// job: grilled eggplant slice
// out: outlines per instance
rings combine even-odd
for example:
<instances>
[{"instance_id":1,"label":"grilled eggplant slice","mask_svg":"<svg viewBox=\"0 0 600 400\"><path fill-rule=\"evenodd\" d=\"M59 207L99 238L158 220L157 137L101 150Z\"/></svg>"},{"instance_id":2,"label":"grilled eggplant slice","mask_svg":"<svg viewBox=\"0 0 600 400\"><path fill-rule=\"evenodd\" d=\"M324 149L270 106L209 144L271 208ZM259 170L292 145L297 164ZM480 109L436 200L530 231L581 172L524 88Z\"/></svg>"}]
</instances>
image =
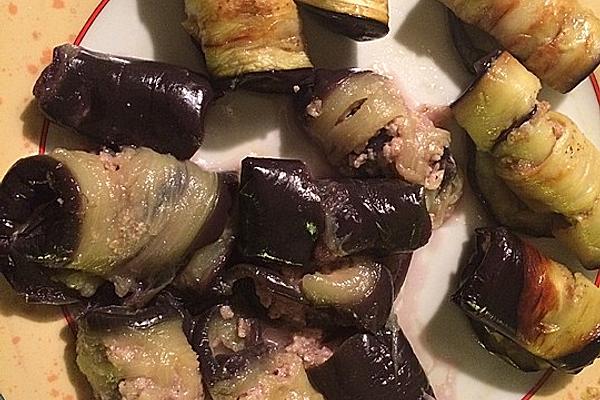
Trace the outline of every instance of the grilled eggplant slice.
<instances>
[{"instance_id":1,"label":"grilled eggplant slice","mask_svg":"<svg viewBox=\"0 0 600 400\"><path fill-rule=\"evenodd\" d=\"M240 199L240 213L242 217L240 232L240 248L243 255L264 262L273 262L299 266L310 269L317 263L328 263L346 255L371 253L381 256L395 253L412 251L424 245L428 240L431 233L431 223L424 203L423 188L397 179L373 179L369 180L347 179L337 181L312 179L304 162L293 160L246 158L242 164Z\"/></svg>"},{"instance_id":2,"label":"grilled eggplant slice","mask_svg":"<svg viewBox=\"0 0 600 400\"><path fill-rule=\"evenodd\" d=\"M567 215L574 215L591 210L600 193L600 182L596 177L596 173L600 168L600 153L571 120L562 114L550 111L542 105L531 119L509 133L506 139L493 152L498 161L496 171L518 197L532 208Z\"/></svg>"},{"instance_id":3,"label":"grilled eggplant slice","mask_svg":"<svg viewBox=\"0 0 600 400\"><path fill-rule=\"evenodd\" d=\"M311 383L329 400L352 400L389 399L424 400L434 400L434 394L425 374L408 341L399 327L393 325L381 330L375 334L367 333L356 334L344 341L331 358L321 365L308 370L308 375Z\"/></svg>"},{"instance_id":4,"label":"grilled eggplant slice","mask_svg":"<svg viewBox=\"0 0 600 400\"><path fill-rule=\"evenodd\" d=\"M116 151L123 145L145 146L161 153L169 153L179 159L189 159L201 145L204 133L204 122L206 110L213 98L213 91L209 82L204 76L176 66L156 62L139 60L95 52L70 44L65 44L55 48L52 62L42 73L36 83L33 91L41 110L50 120L68 128L100 144Z\"/></svg>"},{"instance_id":5,"label":"grilled eggplant slice","mask_svg":"<svg viewBox=\"0 0 600 400\"><path fill-rule=\"evenodd\" d=\"M30 157L19 161L9 170L0 187L4 225L13 227L3 242L2 253L21 258L55 273L58 269L84 272L112 282L118 295L127 297L127 304L138 305L145 303L158 291L169 283L195 250L217 239L227 219L222 211L231 205L228 188L218 174L207 172L189 161L181 162L171 156L158 154L147 148L125 148L119 153L102 152L98 155L79 151L55 150L51 155Z\"/></svg>"},{"instance_id":6,"label":"grilled eggplant slice","mask_svg":"<svg viewBox=\"0 0 600 400\"><path fill-rule=\"evenodd\" d=\"M331 163L347 176L378 177L400 177L411 183L422 185L429 191L430 206L429 212L434 215L435 228L450 214L462 194L462 176L449 150L450 132L436 127L423 113L410 109L391 79L370 71L358 70L325 71L321 70L316 73L315 84L298 95L297 102L302 123L309 135L320 144Z\"/></svg>"},{"instance_id":7,"label":"grilled eggplant slice","mask_svg":"<svg viewBox=\"0 0 600 400\"><path fill-rule=\"evenodd\" d=\"M190 342L199 356L209 392L213 400L232 400L255 397L268 400L291 399L323 400L323 396L312 387L306 375L304 364L311 364L327 358L332 354L329 349L319 346L314 342L304 341L305 345L310 344L314 349L304 346L304 351L298 351L294 345L298 336L273 326L267 322L241 313L234 307L227 305L218 305L197 318L190 335Z\"/></svg>"},{"instance_id":8,"label":"grilled eggplant slice","mask_svg":"<svg viewBox=\"0 0 600 400\"><path fill-rule=\"evenodd\" d=\"M375 39L383 37L388 34L389 30L388 21L389 23L388 4L388 0L327 0L323 1L313 0L297 0L298 3L312 13L322 18L324 24L331 29L354 40L363 41Z\"/></svg>"},{"instance_id":9,"label":"grilled eggplant slice","mask_svg":"<svg viewBox=\"0 0 600 400\"><path fill-rule=\"evenodd\" d=\"M234 88L238 86L263 91L275 91L292 92L294 86L302 86L312 75L312 65L306 53L301 32L301 24L296 6L293 0L274 0L260 1L234 0L223 3L217 0L185 0L187 18L184 27L201 46L209 72L219 87Z\"/></svg>"},{"instance_id":10,"label":"grilled eggplant slice","mask_svg":"<svg viewBox=\"0 0 600 400\"><path fill-rule=\"evenodd\" d=\"M482 1L439 0L448 7L462 20L477 27L490 34L506 49L516 56L524 65L544 82L555 89L563 93L569 92L591 73L600 63L600 20L589 10L576 1L567 0L503 1L486 0Z\"/></svg>"},{"instance_id":11,"label":"grilled eggplant slice","mask_svg":"<svg viewBox=\"0 0 600 400\"><path fill-rule=\"evenodd\" d=\"M105 400L138 398L196 400L204 398L200 368L196 355L188 342L183 329L183 317L177 309L167 303L158 303L144 309L133 311L125 307L111 306L89 310L78 322L77 347L77 365L85 375L92 387L96 399Z\"/></svg>"},{"instance_id":12,"label":"grilled eggplant slice","mask_svg":"<svg viewBox=\"0 0 600 400\"><path fill-rule=\"evenodd\" d=\"M526 351L547 362L554 368L570 373L575 373L594 361L600 352L600 319L596 313L588 312L600 306L600 291L593 283L580 273L573 274L564 266L542 255L537 249L504 228L481 228L476 231L476 249L468 264L462 271L460 285L452 300L470 317L518 344Z\"/></svg>"},{"instance_id":13,"label":"grilled eggplant slice","mask_svg":"<svg viewBox=\"0 0 600 400\"><path fill-rule=\"evenodd\" d=\"M467 131L479 151L490 151L494 145L500 138L503 132L523 122L535 109L537 96L542 87L540 81L507 52L502 52L493 55L486 61L480 74L470 86L452 106L453 112L457 122Z\"/></svg>"}]
</instances>

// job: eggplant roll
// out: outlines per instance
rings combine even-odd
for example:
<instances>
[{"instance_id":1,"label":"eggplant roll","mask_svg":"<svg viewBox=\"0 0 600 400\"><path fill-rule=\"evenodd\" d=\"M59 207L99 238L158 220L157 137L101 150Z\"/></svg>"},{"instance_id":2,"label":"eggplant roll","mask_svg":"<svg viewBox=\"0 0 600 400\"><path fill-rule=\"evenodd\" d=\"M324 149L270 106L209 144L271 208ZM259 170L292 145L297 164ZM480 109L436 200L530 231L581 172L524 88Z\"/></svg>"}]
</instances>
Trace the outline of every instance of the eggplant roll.
<instances>
[{"instance_id":1,"label":"eggplant roll","mask_svg":"<svg viewBox=\"0 0 600 400\"><path fill-rule=\"evenodd\" d=\"M317 365L331 357L331 350L322 343L322 334L317 330L311 330L296 332L280 326L276 326L265 320L259 319L250 313L238 311L237 307L226 304L216 306L197 317L189 334L189 340L198 355L206 385L212 399L217 400L232 400L251 398L270 400L289 399L324 400L323 396L313 388L306 375L305 367Z\"/></svg>"},{"instance_id":2,"label":"eggplant roll","mask_svg":"<svg viewBox=\"0 0 600 400\"><path fill-rule=\"evenodd\" d=\"M380 38L386 35L389 31L389 27L388 0L295 0L302 6L312 13L322 18L324 23L333 30L352 39L359 41L365 41Z\"/></svg>"},{"instance_id":3,"label":"eggplant roll","mask_svg":"<svg viewBox=\"0 0 600 400\"><path fill-rule=\"evenodd\" d=\"M423 188L397 179L370 179L314 180L306 166L302 161L261 158L246 158L242 163L240 194L240 248L243 255L258 260L300 266L310 269L314 264L327 263L348 255L359 254L374 254L380 256L403 252L410 252L426 244L431 234L431 222L425 206Z\"/></svg>"},{"instance_id":4,"label":"eggplant roll","mask_svg":"<svg viewBox=\"0 0 600 400\"><path fill-rule=\"evenodd\" d=\"M537 212L529 207L513 193L503 180L495 173L496 163L491 154L475 150L475 145L471 142L468 149L469 157L468 174L470 185L479 200L497 224L535 236L551 237L555 214L548 212Z\"/></svg>"},{"instance_id":5,"label":"eggplant roll","mask_svg":"<svg viewBox=\"0 0 600 400\"><path fill-rule=\"evenodd\" d=\"M295 85L300 85L312 75L312 65L306 52L301 31L301 24L296 6L293 0L274 0L258 1L236 0L224 2L217 0L185 0L187 19L183 25L193 38L200 43L210 75L217 81L228 82L231 88L241 84L250 89L282 91L291 91Z\"/></svg>"},{"instance_id":6,"label":"eggplant roll","mask_svg":"<svg viewBox=\"0 0 600 400\"><path fill-rule=\"evenodd\" d=\"M225 272L219 285L224 295L241 294L245 298L255 297L258 308L264 308L270 318L292 322L299 325L319 326L325 328L353 326L361 330L375 332L383 328L390 314L395 294L393 277L390 270L381 263L363 258L356 258L329 265L320 272L305 274L292 267L273 268L242 264L237 265ZM235 291L246 280L250 280L252 293ZM247 290L248 286L241 286Z\"/></svg>"},{"instance_id":7,"label":"eggplant roll","mask_svg":"<svg viewBox=\"0 0 600 400\"><path fill-rule=\"evenodd\" d=\"M509 190L502 197L494 196L495 205L491 209L493 214L510 214L510 207L514 213L501 222L521 230L530 231L526 225L529 219L535 232L547 227L549 215L552 234L571 249L586 267L592 268L600 266L600 235L596 234L596 218L599 214L600 182L595 176L595 171L600 170L600 152L568 117L556 112L550 111L548 103L535 101L540 87L539 81L507 52L501 52L490 58L482 74L452 106L457 121L468 133L479 151L488 152L486 156L478 155L478 163L489 171L475 171L475 178L480 180L480 189L489 189L492 184L489 180L492 176L498 176ZM501 186L492 189L499 194Z\"/></svg>"},{"instance_id":8,"label":"eggplant roll","mask_svg":"<svg viewBox=\"0 0 600 400\"><path fill-rule=\"evenodd\" d=\"M167 64L121 57L95 52L70 44L65 44L55 48L52 62L42 73L35 85L33 92L43 113L52 121L77 132L93 141L117 151L121 145L145 146L161 153L169 153L179 159L189 159L201 145L204 133L204 122L206 110L213 98L213 91L209 82L204 76L182 68Z\"/></svg>"},{"instance_id":9,"label":"eggplant roll","mask_svg":"<svg viewBox=\"0 0 600 400\"><path fill-rule=\"evenodd\" d=\"M503 228L481 228L476 230L476 249L461 274L460 286L452 298L455 303L471 318L511 340L536 357L545 361L553 367L574 374L595 360L600 352L600 317L593 311L600 306L600 290L588 279L580 273L572 273L563 265L546 257L530 244Z\"/></svg>"},{"instance_id":10,"label":"eggplant roll","mask_svg":"<svg viewBox=\"0 0 600 400\"><path fill-rule=\"evenodd\" d=\"M329 160L343 175L374 177L400 177L409 182L425 186L431 204L430 213L434 215L434 226L438 227L447 218L462 195L462 176L449 149L451 133L437 127L422 113L410 109L391 79L370 71L358 70L325 71L321 70L316 73L315 84L301 93L297 100L300 117L307 132L321 146Z\"/></svg>"},{"instance_id":11,"label":"eggplant roll","mask_svg":"<svg viewBox=\"0 0 600 400\"><path fill-rule=\"evenodd\" d=\"M569 92L591 73L600 63L600 20L593 13L574 0L509 0L505 1L491 0L466 1L461 0L440 0L462 20L477 27L490 34L506 49L516 56L524 65L544 82L553 88L563 93Z\"/></svg>"},{"instance_id":12,"label":"eggplant roll","mask_svg":"<svg viewBox=\"0 0 600 400\"><path fill-rule=\"evenodd\" d=\"M312 384L329 400L369 400L373 399L390 400L394 399L413 400L431 400L435 399L433 391L424 372L407 339L398 326L392 326L383 329L375 334L367 333L356 334L345 340L335 351L332 357L322 364L308 370L308 376Z\"/></svg>"},{"instance_id":13,"label":"eggplant roll","mask_svg":"<svg viewBox=\"0 0 600 400\"><path fill-rule=\"evenodd\" d=\"M79 321L76 346L76 361L79 368L84 374L92 387L95 398L99 400L127 399L186 400L200 400L204 398L201 373L197 356L188 342L184 332L182 315L174 308L168 304L157 304L144 309L133 311L125 307L111 306L89 310Z\"/></svg>"},{"instance_id":14,"label":"eggplant roll","mask_svg":"<svg viewBox=\"0 0 600 400\"><path fill-rule=\"evenodd\" d=\"M490 56L484 63L479 75L469 87L451 107L457 122L467 131L479 151L490 151L505 131L521 123L534 111L538 94L541 89L541 82L507 52L500 52Z\"/></svg>"},{"instance_id":15,"label":"eggplant roll","mask_svg":"<svg viewBox=\"0 0 600 400\"><path fill-rule=\"evenodd\" d=\"M131 304L142 304L171 281L176 273L198 249L218 238L226 220L223 210L230 206L230 195L220 175L205 171L189 161L178 161L171 156L158 154L147 148L125 148L119 153L102 152L98 154L58 149L49 155L28 157L19 161L9 170L0 187L1 209L4 226L12 226L2 243L1 253L24 259L48 270L80 271L112 282L119 297L129 295L127 301Z\"/></svg>"}]
</instances>

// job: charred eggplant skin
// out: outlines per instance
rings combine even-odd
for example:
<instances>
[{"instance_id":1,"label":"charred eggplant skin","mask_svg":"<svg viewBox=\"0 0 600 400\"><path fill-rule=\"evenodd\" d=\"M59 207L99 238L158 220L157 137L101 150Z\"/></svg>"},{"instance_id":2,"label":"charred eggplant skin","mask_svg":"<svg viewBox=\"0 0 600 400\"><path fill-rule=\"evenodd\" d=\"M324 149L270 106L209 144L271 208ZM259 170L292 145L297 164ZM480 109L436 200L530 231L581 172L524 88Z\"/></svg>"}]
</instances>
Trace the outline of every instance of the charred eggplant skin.
<instances>
[{"instance_id":1,"label":"charred eggplant skin","mask_svg":"<svg viewBox=\"0 0 600 400\"><path fill-rule=\"evenodd\" d=\"M552 309L558 301L555 284L552 279L558 275L550 271L552 261L544 257L535 248L504 228L478 228L476 232L476 249L468 263L461 273L459 288L452 299L469 317L522 346L525 352L531 352L523 343L530 345L539 339L531 334L539 335L537 326L543 323L545 315L552 315ZM584 342L579 346L572 346L575 350L571 353L548 359L532 353L548 362L552 367L570 373L576 373L595 360L600 351L600 340L595 332L581 332L578 337ZM585 301L585 297L590 295L590 291L581 287L582 295L581 301ZM575 331L576 327L566 326L558 333ZM561 349L551 349L559 354ZM559 281L556 287L561 287ZM565 297L570 293L563 293Z\"/></svg>"},{"instance_id":2,"label":"charred eggplant skin","mask_svg":"<svg viewBox=\"0 0 600 400\"><path fill-rule=\"evenodd\" d=\"M330 7L324 8L315 5L316 2L312 1L296 0L299 5L316 16L323 24L333 31L357 41L367 41L384 37L389 33L388 20L380 20L356 13L348 12L339 12L333 11ZM387 12L387 0L385 6Z\"/></svg>"},{"instance_id":3,"label":"charred eggplant skin","mask_svg":"<svg viewBox=\"0 0 600 400\"><path fill-rule=\"evenodd\" d=\"M296 160L283 160L248 158L243 161L240 196L240 208L242 216L240 238L241 253L245 256L265 262L275 262L311 268L315 262L328 262L348 255L364 253L382 256L396 253L413 251L426 243L431 235L431 222L424 203L424 191L421 186L408 184L398 179L345 180L314 180L303 163Z\"/></svg>"},{"instance_id":4,"label":"charred eggplant skin","mask_svg":"<svg viewBox=\"0 0 600 400\"><path fill-rule=\"evenodd\" d=\"M42 73L35 85L33 91L40 109L49 119L78 133L104 146L117 150L124 145L147 146L161 153L169 153L180 159L189 159L201 144L203 138L205 113L213 98L213 91L209 82L204 76L179 67L161 63L114 56L96 52L70 44L66 44L55 48L52 62Z\"/></svg>"},{"instance_id":5,"label":"charred eggplant skin","mask_svg":"<svg viewBox=\"0 0 600 400\"><path fill-rule=\"evenodd\" d=\"M408 341L400 329L396 327L383 329L376 334L364 333L354 335L342 343L331 358L322 365L308 370L308 376L314 387L322 393L329 400L361 400L384 399L424 400L433 398L434 394L425 374Z\"/></svg>"}]
</instances>

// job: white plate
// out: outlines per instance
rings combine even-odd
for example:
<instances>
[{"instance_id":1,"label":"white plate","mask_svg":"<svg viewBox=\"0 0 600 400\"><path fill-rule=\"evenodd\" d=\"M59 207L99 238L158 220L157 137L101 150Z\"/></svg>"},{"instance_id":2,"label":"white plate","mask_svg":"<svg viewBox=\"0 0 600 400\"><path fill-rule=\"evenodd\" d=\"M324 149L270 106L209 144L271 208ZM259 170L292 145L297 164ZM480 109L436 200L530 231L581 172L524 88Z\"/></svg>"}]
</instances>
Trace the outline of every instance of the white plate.
<instances>
[{"instance_id":1,"label":"white plate","mask_svg":"<svg viewBox=\"0 0 600 400\"><path fill-rule=\"evenodd\" d=\"M542 373L526 374L515 369L489 354L478 345L461 312L447 300L454 289L454 277L459 265L467 257L468 242L475 227L487 224L482 211L467 188L460 206L453 217L439 230L435 232L429 244L417 252L396 306L400 322L424 368L439 400L478 399L500 400L521 399L540 378ZM305 18L305 29L311 56L318 67L338 68L359 66L393 76L413 104L447 105L457 97L470 80L455 52L447 30L445 8L434 0L392 0L390 32L384 39L363 43L356 43L326 31L309 18ZM210 109L204 145L194 158L199 164L216 169L237 169L240 160L247 155L299 157L323 175L328 169L319 152L295 126L286 96L256 94L240 91L226 96ZM82 41L82 45L100 51L157 60L177 64L196 70L201 69L200 54L180 25L184 17L182 1L148 0L112 0L106 5ZM553 108L570 116L596 144L600 146L600 112L592 86L588 80L567 96L545 89L542 96L552 102ZM462 132L453 132L453 148L464 168ZM48 148L66 144L54 134L52 126L48 138Z\"/></svg>"}]
</instances>

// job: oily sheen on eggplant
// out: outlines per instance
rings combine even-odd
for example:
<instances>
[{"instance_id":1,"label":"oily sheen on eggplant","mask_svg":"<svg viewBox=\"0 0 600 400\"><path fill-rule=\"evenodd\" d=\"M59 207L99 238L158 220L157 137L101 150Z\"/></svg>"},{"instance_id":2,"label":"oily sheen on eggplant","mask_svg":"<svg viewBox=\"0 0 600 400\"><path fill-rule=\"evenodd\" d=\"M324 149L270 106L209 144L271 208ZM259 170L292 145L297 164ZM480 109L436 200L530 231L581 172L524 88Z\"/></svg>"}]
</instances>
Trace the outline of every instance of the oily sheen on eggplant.
<instances>
[{"instance_id":1,"label":"oily sheen on eggplant","mask_svg":"<svg viewBox=\"0 0 600 400\"><path fill-rule=\"evenodd\" d=\"M308 370L308 376L311 383L318 390L329 400L367 400L376 399L431 400L435 399L433 391L421 366L402 330L391 322L389 326L374 334L370 333L358 333L345 340L335 351L332 357L322 364Z\"/></svg>"},{"instance_id":2,"label":"oily sheen on eggplant","mask_svg":"<svg viewBox=\"0 0 600 400\"><path fill-rule=\"evenodd\" d=\"M462 176L449 149L450 132L436 127L425 115L410 108L391 79L370 71L352 69L335 71L318 70L315 75L315 81L312 86L308 86L295 97L301 123L307 132L321 147L330 161L343 175L365 177L399 177L411 183L422 185L426 188L427 205L435 228L439 227L451 213L462 194Z\"/></svg>"},{"instance_id":3,"label":"oily sheen on eggplant","mask_svg":"<svg viewBox=\"0 0 600 400\"><path fill-rule=\"evenodd\" d=\"M494 170L487 174L498 177L510 191L492 201L499 203L489 209L494 213L504 207L515 208L501 211L504 215L511 215L502 222L514 228L527 231L527 221L531 221L531 228L538 231L549 225L553 235L575 253L584 266L596 269L600 264L600 201L600 183L594 174L600 167L600 153L571 120L563 114L551 111L548 103L536 101L541 86L539 80L507 52L500 52L489 58L482 73L471 86L452 106L457 121L467 132L480 152L488 152L477 157ZM474 172L482 177L485 172ZM510 197L516 197L516 201L510 201ZM511 203L498 204L506 200ZM485 188L485 183L479 188Z\"/></svg>"},{"instance_id":4,"label":"oily sheen on eggplant","mask_svg":"<svg viewBox=\"0 0 600 400\"><path fill-rule=\"evenodd\" d=\"M600 323L600 317L591 311L600 307L600 289L580 273L572 273L563 265L544 256L534 246L503 228L481 228L476 230L476 249L468 263L462 271L459 287L452 299L468 316L515 343L536 358L543 360L554 368L570 373L576 373L595 360L600 352L600 336L597 328ZM520 365L521 358L513 363Z\"/></svg>"},{"instance_id":5,"label":"oily sheen on eggplant","mask_svg":"<svg viewBox=\"0 0 600 400\"><path fill-rule=\"evenodd\" d=\"M569 92L591 73L600 63L600 19L590 10L582 6L577 0L535 0L531 1L517 0L503 1L493 0L475 1L451 0L439 0L462 20L479 28L493 36L502 46L513 54L531 71L551 87L563 93Z\"/></svg>"},{"instance_id":6,"label":"oily sheen on eggplant","mask_svg":"<svg viewBox=\"0 0 600 400\"><path fill-rule=\"evenodd\" d=\"M305 50L297 7L293 0L235 0L224 2L217 0L185 0L187 19L183 24L185 28L201 46L208 70L218 88L232 89L239 86L260 91L292 92L294 86L302 85L312 77L312 64Z\"/></svg>"},{"instance_id":7,"label":"oily sheen on eggplant","mask_svg":"<svg viewBox=\"0 0 600 400\"><path fill-rule=\"evenodd\" d=\"M310 400L324 400L323 396L313 388L306 375L305 365L319 362L330 355L330 350L317 344L318 337L314 334L305 339L301 332L296 333L284 327L271 324L268 320L260 319L250 312L240 312L237 307L226 304L219 304L195 318L188 335L189 340L198 355L207 389L213 400L234 400L256 396L266 400L276 400L286 398L296 398ZM309 339L313 344L316 358L310 360L302 357L294 345L298 339L302 341Z\"/></svg>"},{"instance_id":8,"label":"oily sheen on eggplant","mask_svg":"<svg viewBox=\"0 0 600 400\"><path fill-rule=\"evenodd\" d=\"M172 65L117 56L96 52L70 44L65 44L55 48L52 63L45 68L35 85L33 91L41 111L52 121L73 130L99 144L117 150L124 145L146 146L160 153L169 153L179 159L189 159L201 145L204 133L204 122L206 110L213 99L213 91L207 79L200 74Z\"/></svg>"},{"instance_id":9,"label":"oily sheen on eggplant","mask_svg":"<svg viewBox=\"0 0 600 400\"><path fill-rule=\"evenodd\" d=\"M302 161L262 158L245 158L242 163L240 194L240 250L244 256L264 262L280 263L310 269L317 263L327 263L348 255L371 254L380 256L403 252L410 252L426 244L431 234L431 222L424 203L424 192L421 186L408 184L398 179L368 179L317 180L312 178L306 165Z\"/></svg>"},{"instance_id":10,"label":"oily sheen on eggplant","mask_svg":"<svg viewBox=\"0 0 600 400\"><path fill-rule=\"evenodd\" d=\"M103 152L96 154L58 149L48 155L28 157L19 161L9 170L0 186L2 219L5 231L0 252L16 261L12 273L19 274L20 259L44 269L52 276L59 272L79 272L113 283L116 293L130 305L142 305L171 281L177 272L193 255L195 251L218 238L227 219L226 211L231 205L229 188L218 174L205 171L188 161L179 161L168 155L162 155L146 148L125 148L119 153Z\"/></svg>"},{"instance_id":11,"label":"oily sheen on eggplant","mask_svg":"<svg viewBox=\"0 0 600 400\"><path fill-rule=\"evenodd\" d=\"M92 388L96 399L103 400L138 398L161 399L172 398L173 393L177 393L177 400L197 400L203 398L204 392L199 364L196 354L188 342L184 330L184 316L178 308L164 299L160 299L146 308L135 310L119 306L111 306L89 309L78 321L78 327L76 347L77 356L76 361L79 368L86 377Z\"/></svg>"},{"instance_id":12,"label":"oily sheen on eggplant","mask_svg":"<svg viewBox=\"0 0 600 400\"><path fill-rule=\"evenodd\" d=\"M387 0L296 0L296 2L306 9L320 18L324 25L336 32L358 41L363 41L375 39L383 37L388 34L389 30L388 21L389 23L388 4Z\"/></svg>"},{"instance_id":13,"label":"oily sheen on eggplant","mask_svg":"<svg viewBox=\"0 0 600 400\"><path fill-rule=\"evenodd\" d=\"M269 317L323 327L345 326L375 332L383 328L390 314L395 294L394 282L391 271L381 263L363 258L352 258L327 267L328 271L306 274L290 271L289 267L279 268L240 264L224 272L220 283L221 293L230 296L248 279L252 284L251 292L244 286L243 298L255 297L257 307L265 309Z\"/></svg>"}]
</instances>

